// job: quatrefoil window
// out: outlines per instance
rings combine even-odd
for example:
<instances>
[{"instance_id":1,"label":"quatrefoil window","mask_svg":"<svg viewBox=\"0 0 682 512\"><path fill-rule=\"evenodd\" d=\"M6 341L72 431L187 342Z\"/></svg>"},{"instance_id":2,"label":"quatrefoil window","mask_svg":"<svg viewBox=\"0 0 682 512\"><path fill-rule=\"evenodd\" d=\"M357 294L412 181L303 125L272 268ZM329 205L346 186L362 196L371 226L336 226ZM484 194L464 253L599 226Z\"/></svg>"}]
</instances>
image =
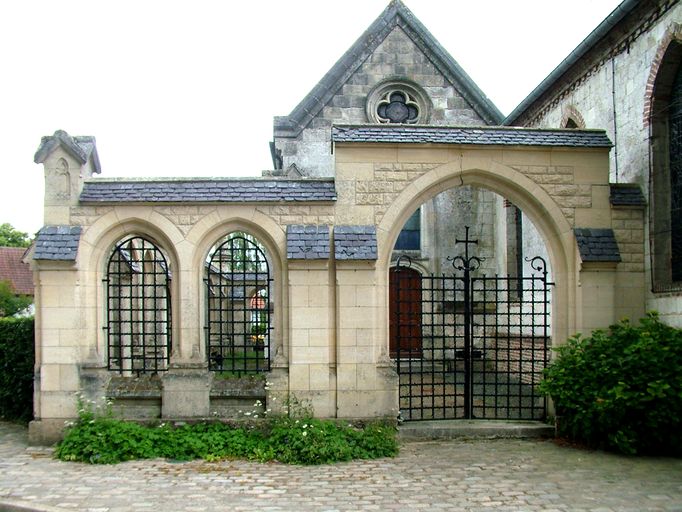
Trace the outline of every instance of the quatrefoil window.
<instances>
[{"instance_id":1,"label":"quatrefoil window","mask_svg":"<svg viewBox=\"0 0 682 512\"><path fill-rule=\"evenodd\" d=\"M389 91L384 98L378 102L377 111L377 116L382 123L406 123L411 124L417 122L419 115L419 106L405 91Z\"/></svg>"},{"instance_id":2,"label":"quatrefoil window","mask_svg":"<svg viewBox=\"0 0 682 512\"><path fill-rule=\"evenodd\" d=\"M386 124L428 124L431 106L431 102L425 91L417 84L405 78L399 77L391 77L377 84L367 96L366 111L367 117L370 122Z\"/></svg>"}]
</instances>

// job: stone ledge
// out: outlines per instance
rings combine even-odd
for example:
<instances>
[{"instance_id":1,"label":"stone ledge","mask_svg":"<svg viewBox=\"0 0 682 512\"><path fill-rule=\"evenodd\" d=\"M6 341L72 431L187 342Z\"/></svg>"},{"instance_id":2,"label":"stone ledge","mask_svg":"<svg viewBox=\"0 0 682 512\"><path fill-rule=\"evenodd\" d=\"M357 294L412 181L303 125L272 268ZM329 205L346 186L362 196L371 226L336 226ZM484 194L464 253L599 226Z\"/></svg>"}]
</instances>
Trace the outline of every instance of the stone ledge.
<instances>
[{"instance_id":1,"label":"stone ledge","mask_svg":"<svg viewBox=\"0 0 682 512\"><path fill-rule=\"evenodd\" d=\"M555 426L536 421L499 421L477 420L436 420L404 423L398 429L398 435L401 440L426 440L464 438L484 438L488 439L501 438L544 438L555 437Z\"/></svg>"}]
</instances>

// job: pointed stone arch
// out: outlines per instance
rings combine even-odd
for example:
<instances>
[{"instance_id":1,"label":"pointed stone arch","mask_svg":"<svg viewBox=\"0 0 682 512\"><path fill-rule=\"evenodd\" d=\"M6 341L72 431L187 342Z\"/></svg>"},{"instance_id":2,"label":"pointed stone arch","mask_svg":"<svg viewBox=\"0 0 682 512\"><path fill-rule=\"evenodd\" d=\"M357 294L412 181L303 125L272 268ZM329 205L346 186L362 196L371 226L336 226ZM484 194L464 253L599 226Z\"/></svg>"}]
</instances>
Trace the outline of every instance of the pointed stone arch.
<instances>
[{"instance_id":1,"label":"pointed stone arch","mask_svg":"<svg viewBox=\"0 0 682 512\"><path fill-rule=\"evenodd\" d=\"M543 188L520 172L510 167L491 161L480 161L478 166L462 169L460 162L442 165L424 174L406 187L385 213L378 227L379 269L388 269L393 246L404 223L415 208L443 191L465 185L470 185L490 190L507 198L520 208L535 225L545 242L555 283L552 311L552 341L564 341L577 324L576 311L569 306L576 301L575 287L577 280L578 263L573 228L557 204Z\"/></svg>"},{"instance_id":2,"label":"pointed stone arch","mask_svg":"<svg viewBox=\"0 0 682 512\"><path fill-rule=\"evenodd\" d=\"M212 248L231 233L242 232L254 237L261 245L266 254L272 284L269 298L272 318L272 322L269 322L269 331L270 351L268 355L271 364L285 364L288 359L288 319L284 312L287 307L287 300L284 291L286 280L286 260L283 256L286 252L286 239L283 229L269 217L254 211L252 216L244 215L249 211L242 208L236 208L231 211L226 211L221 215L216 214L205 217L203 221L197 224L189 234L188 239L194 241L196 250L194 251L193 268L202 270L197 272L196 286L203 291L206 278L203 271ZM198 316L202 319L206 318L205 312L209 309L207 295L202 291L198 295ZM206 351L206 344L202 337L201 348L202 359L208 360L210 356Z\"/></svg>"},{"instance_id":3,"label":"pointed stone arch","mask_svg":"<svg viewBox=\"0 0 682 512\"><path fill-rule=\"evenodd\" d=\"M181 288L181 261L174 242L180 235L179 231L170 221L157 214L153 220L142 218L132 212L128 217L110 212L99 219L84 231L81 241L81 250L83 254L85 278L81 285L90 290L90 296L97 297L96 306L85 309L84 328L92 327L98 334L97 342L90 348L91 358L101 364L105 364L106 348L106 341L102 327L103 317L102 311L106 309L106 295L102 283L107 271L108 261L117 243L129 236L138 236L145 237L162 250L167 260L168 266L174 274L170 284L170 315L172 319L170 337L175 340L180 340L178 334L182 321L178 313L178 300ZM182 357L183 349L177 342L171 345L170 355L175 358Z\"/></svg>"},{"instance_id":4,"label":"pointed stone arch","mask_svg":"<svg viewBox=\"0 0 682 512\"><path fill-rule=\"evenodd\" d=\"M578 109L573 105L569 105L563 108L562 119L560 125L561 128L576 129L585 129L586 127L584 119L582 115Z\"/></svg>"}]
</instances>

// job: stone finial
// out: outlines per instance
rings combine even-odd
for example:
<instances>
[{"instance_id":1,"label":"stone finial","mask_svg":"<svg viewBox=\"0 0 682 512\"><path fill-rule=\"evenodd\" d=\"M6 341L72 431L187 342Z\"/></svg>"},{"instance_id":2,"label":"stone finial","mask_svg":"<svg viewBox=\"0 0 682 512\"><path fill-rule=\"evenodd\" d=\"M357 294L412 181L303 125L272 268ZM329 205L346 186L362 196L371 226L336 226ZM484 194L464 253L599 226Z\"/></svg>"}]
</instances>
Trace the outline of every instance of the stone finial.
<instances>
[{"instance_id":1,"label":"stone finial","mask_svg":"<svg viewBox=\"0 0 682 512\"><path fill-rule=\"evenodd\" d=\"M101 170L94 137L88 136L71 136L63 130L57 130L53 135L43 137L34 157L34 163L43 163L45 180L44 221L45 225L70 225L70 207L78 204L79 196L85 180L95 174L99 174Z\"/></svg>"},{"instance_id":2,"label":"stone finial","mask_svg":"<svg viewBox=\"0 0 682 512\"><path fill-rule=\"evenodd\" d=\"M72 137L66 131L58 130L51 136L46 136L42 137L40 145L34 156L34 163L44 163L54 150L60 147L62 148L82 165L86 164L90 159L92 162L92 173L97 174L101 173L101 169L97 151L95 137L91 136L78 136Z\"/></svg>"}]
</instances>

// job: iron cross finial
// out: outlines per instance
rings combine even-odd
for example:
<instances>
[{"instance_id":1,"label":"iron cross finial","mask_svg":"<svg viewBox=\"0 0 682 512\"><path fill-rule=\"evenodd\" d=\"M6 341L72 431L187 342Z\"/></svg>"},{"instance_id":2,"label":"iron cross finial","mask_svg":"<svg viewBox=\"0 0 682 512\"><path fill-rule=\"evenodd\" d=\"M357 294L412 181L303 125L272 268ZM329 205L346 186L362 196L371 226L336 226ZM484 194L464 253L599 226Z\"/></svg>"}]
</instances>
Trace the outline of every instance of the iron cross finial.
<instances>
[{"instance_id":1,"label":"iron cross finial","mask_svg":"<svg viewBox=\"0 0 682 512\"><path fill-rule=\"evenodd\" d=\"M469 245L477 245L479 240L471 240L469 237L469 233L470 227L465 225L465 236L464 241L456 238L455 243L457 244L461 243L465 244L465 260L469 260Z\"/></svg>"},{"instance_id":2,"label":"iron cross finial","mask_svg":"<svg viewBox=\"0 0 682 512\"><path fill-rule=\"evenodd\" d=\"M455 244L463 243L465 246L465 252L464 257L460 256L453 258L448 257L447 259L452 262L454 267L460 270L464 270L468 271L475 270L481 266L482 259L475 256L469 256L469 245L477 245L479 240L473 240L469 238L469 226L465 226L465 240L455 239Z\"/></svg>"}]
</instances>

